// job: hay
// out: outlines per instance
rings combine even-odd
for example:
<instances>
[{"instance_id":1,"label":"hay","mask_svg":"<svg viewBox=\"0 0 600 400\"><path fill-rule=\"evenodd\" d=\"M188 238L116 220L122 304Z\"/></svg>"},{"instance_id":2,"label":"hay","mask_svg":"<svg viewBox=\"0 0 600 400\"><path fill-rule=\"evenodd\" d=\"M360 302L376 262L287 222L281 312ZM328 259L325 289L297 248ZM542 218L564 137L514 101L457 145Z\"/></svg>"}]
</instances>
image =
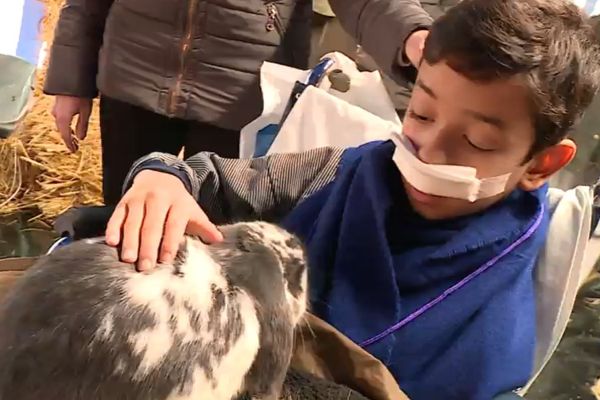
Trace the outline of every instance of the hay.
<instances>
[{"instance_id":1,"label":"hay","mask_svg":"<svg viewBox=\"0 0 600 400\"><path fill-rule=\"evenodd\" d=\"M55 128L54 121L50 113L54 98L43 95L42 87L48 60L39 71L35 90L36 102L23 124L10 138L0 141L0 209L0 216L25 211L33 211L34 219L40 219L46 222L53 220L60 213L76 204L97 204L101 202L101 174L99 128L97 110L97 103L91 119L87 139L80 144L80 150L74 154L69 153ZM46 7L46 14L41 23L41 37L44 42L51 44L55 27L63 0L41 0Z\"/></svg>"}]
</instances>

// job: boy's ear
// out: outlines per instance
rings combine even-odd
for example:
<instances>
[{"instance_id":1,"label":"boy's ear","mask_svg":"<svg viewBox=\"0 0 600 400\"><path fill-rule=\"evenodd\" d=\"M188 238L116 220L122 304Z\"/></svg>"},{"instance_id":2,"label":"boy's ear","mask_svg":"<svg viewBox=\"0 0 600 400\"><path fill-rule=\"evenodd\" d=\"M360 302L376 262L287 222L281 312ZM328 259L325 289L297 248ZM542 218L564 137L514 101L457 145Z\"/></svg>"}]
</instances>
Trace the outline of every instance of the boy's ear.
<instances>
[{"instance_id":1,"label":"boy's ear","mask_svg":"<svg viewBox=\"0 0 600 400\"><path fill-rule=\"evenodd\" d=\"M519 187L526 191L530 191L535 190L542 186L549 178L572 161L576 153L576 145L571 139L564 139L559 143L546 149L538 154L530 161L529 166L519 182Z\"/></svg>"}]
</instances>

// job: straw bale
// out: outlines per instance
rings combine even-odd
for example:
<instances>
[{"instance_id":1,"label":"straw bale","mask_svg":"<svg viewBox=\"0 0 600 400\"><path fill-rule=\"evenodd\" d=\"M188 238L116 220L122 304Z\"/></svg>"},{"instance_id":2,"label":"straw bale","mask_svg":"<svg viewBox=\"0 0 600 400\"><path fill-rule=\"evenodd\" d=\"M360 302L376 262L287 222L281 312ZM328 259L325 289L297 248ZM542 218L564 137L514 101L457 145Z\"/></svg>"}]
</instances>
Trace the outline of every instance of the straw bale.
<instances>
[{"instance_id":1,"label":"straw bale","mask_svg":"<svg viewBox=\"0 0 600 400\"><path fill-rule=\"evenodd\" d=\"M43 95L42 88L47 62L38 72L35 92L36 100L35 105L18 131L6 140L0 140L0 216L23 211L33 212L33 218L48 222L65 210L76 204L97 204L101 202L101 160L97 103L91 119L87 138L80 145L79 151L71 155L62 142L54 124L51 114L53 98ZM41 0L46 7L46 14L41 22L40 33L42 40L47 43L51 43L55 27L63 0Z\"/></svg>"}]
</instances>

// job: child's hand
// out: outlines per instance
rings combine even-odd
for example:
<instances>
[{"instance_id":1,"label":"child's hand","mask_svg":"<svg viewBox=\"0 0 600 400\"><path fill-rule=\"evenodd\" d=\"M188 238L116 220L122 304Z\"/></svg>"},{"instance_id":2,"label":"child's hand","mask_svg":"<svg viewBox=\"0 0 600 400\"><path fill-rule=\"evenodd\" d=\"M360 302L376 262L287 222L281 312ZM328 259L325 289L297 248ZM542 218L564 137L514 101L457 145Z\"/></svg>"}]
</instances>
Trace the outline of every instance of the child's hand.
<instances>
[{"instance_id":1,"label":"child's hand","mask_svg":"<svg viewBox=\"0 0 600 400\"><path fill-rule=\"evenodd\" d=\"M121 256L123 261L133 263L137 262L138 270L143 271L155 267L160 246L159 262L172 262L184 237L184 233L199 235L206 243L213 243L222 240L222 236L178 178L169 174L144 169L135 177L132 187L127 191L115 210L107 226L106 235L106 242L112 246L122 245Z\"/></svg>"}]
</instances>

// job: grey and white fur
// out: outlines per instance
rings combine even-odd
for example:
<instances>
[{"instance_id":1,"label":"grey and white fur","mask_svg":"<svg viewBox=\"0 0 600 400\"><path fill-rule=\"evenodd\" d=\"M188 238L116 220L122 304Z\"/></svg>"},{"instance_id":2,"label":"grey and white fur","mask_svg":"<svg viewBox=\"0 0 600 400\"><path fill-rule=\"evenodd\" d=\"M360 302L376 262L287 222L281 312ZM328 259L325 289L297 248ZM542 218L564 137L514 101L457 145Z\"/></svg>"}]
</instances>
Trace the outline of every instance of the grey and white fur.
<instances>
[{"instance_id":1,"label":"grey and white fur","mask_svg":"<svg viewBox=\"0 0 600 400\"><path fill-rule=\"evenodd\" d=\"M137 273L132 266L119 262L117 250L104 244L102 240L77 241L39 260L23 277L0 306L0 400L230 400L240 394L247 394L256 399L277 399L291 359L294 329L306 311L307 271L304 251L298 239L275 225L253 221L220 227L225 239L222 243L209 246L194 238L187 237L172 265L160 265L150 273Z\"/></svg>"}]
</instances>

